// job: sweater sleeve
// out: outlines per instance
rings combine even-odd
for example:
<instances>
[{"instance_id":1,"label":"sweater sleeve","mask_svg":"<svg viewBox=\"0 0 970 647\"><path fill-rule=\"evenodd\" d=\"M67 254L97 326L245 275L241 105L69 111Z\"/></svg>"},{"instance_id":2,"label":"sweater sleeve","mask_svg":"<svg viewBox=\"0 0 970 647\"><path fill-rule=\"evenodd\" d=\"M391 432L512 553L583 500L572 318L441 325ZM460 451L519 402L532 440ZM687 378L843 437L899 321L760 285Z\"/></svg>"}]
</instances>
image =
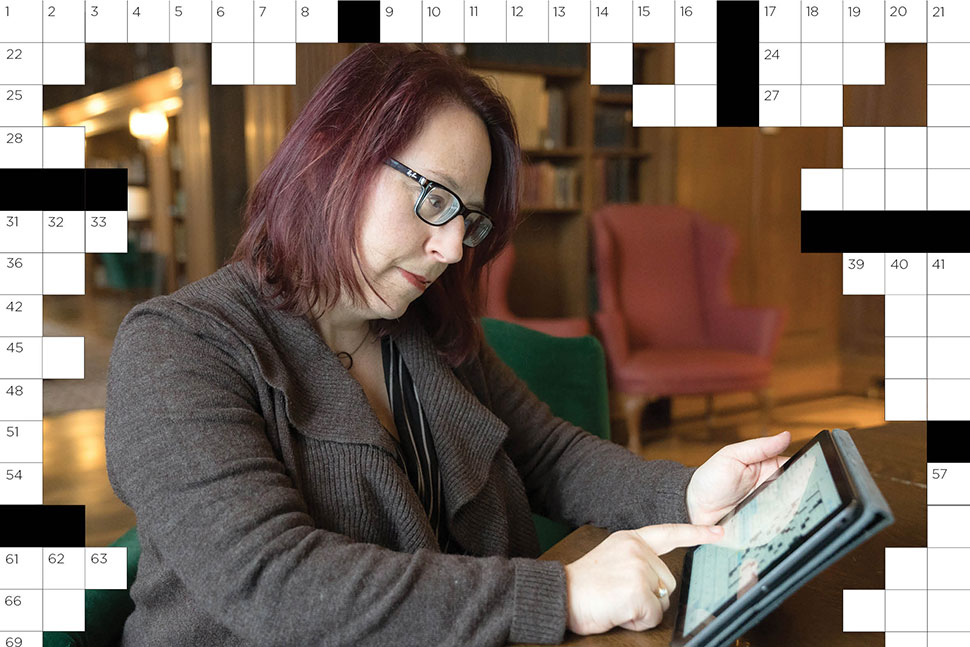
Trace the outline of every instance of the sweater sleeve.
<instances>
[{"instance_id":1,"label":"sweater sleeve","mask_svg":"<svg viewBox=\"0 0 970 647\"><path fill-rule=\"evenodd\" d=\"M574 527L590 524L614 531L664 523L688 523L686 488L695 469L670 460L646 460L611 442L598 437L554 415L546 404L540 401L487 344L483 344L480 358L493 410L511 429L505 448L524 481L533 511Z\"/></svg>"},{"instance_id":2,"label":"sweater sleeve","mask_svg":"<svg viewBox=\"0 0 970 647\"><path fill-rule=\"evenodd\" d=\"M562 563L519 558L461 556L422 549L414 553L398 552L318 527L267 438L256 389L238 360L243 344L185 325L179 317L139 306L126 317L115 340L109 371L105 432L109 478L116 493L136 512L140 536L149 542L192 597L190 603L250 645L502 645L507 641L549 643L561 642L565 629L565 599L549 592L566 590Z\"/></svg>"}]
</instances>

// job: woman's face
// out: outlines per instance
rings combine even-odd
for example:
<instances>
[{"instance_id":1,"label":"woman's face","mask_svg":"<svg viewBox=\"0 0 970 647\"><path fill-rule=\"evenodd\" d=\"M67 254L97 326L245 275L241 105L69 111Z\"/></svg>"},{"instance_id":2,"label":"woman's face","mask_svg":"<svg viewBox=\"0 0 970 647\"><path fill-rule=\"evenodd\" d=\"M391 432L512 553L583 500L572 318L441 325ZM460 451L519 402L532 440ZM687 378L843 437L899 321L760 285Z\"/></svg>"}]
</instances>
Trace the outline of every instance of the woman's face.
<instances>
[{"instance_id":1,"label":"woman's face","mask_svg":"<svg viewBox=\"0 0 970 647\"><path fill-rule=\"evenodd\" d=\"M463 252L464 222L460 215L441 227L427 224L414 213L415 202L422 187L413 179L393 168L383 165L363 204L359 250L365 275L387 303L386 305L361 281L367 295L365 318L393 319L402 316L409 305L452 264L461 260ZM491 163L490 144L486 127L478 116L463 106L449 105L438 110L406 148L397 153L394 159L456 193L467 207L484 210L484 194Z\"/></svg>"}]
</instances>

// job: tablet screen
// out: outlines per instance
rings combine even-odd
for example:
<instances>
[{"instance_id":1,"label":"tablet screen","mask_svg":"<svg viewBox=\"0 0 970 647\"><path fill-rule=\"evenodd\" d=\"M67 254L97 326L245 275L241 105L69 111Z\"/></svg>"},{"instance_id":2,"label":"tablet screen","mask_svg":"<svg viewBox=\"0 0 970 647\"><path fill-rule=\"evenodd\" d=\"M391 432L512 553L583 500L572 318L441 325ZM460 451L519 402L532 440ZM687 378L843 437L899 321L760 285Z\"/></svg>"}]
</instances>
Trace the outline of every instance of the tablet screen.
<instances>
[{"instance_id":1,"label":"tablet screen","mask_svg":"<svg viewBox=\"0 0 970 647\"><path fill-rule=\"evenodd\" d=\"M725 527L724 539L714 544L701 545L692 550L682 635L687 636L718 615L733 601L739 598L756 584L787 554L793 550L848 504L848 493L833 475L823 450L822 437L818 437L792 459L756 492L719 523Z\"/></svg>"}]
</instances>

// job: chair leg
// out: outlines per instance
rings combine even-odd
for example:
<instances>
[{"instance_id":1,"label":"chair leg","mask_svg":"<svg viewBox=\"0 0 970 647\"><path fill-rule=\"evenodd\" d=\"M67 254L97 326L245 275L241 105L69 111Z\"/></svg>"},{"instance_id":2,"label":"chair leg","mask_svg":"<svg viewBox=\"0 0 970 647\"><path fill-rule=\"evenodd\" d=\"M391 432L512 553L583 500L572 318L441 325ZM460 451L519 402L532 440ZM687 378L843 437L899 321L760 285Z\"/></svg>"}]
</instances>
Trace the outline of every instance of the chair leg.
<instances>
[{"instance_id":1,"label":"chair leg","mask_svg":"<svg viewBox=\"0 0 970 647\"><path fill-rule=\"evenodd\" d=\"M650 399L647 395L639 394L633 394L619 393L619 399L620 407L622 411L626 424L628 436L628 449L633 453L639 455L641 450L640 433L640 423L644 409Z\"/></svg>"},{"instance_id":2,"label":"chair leg","mask_svg":"<svg viewBox=\"0 0 970 647\"><path fill-rule=\"evenodd\" d=\"M769 432L769 425L773 418L774 398L771 388L763 388L756 393L761 407L762 415L762 436L767 436Z\"/></svg>"}]
</instances>

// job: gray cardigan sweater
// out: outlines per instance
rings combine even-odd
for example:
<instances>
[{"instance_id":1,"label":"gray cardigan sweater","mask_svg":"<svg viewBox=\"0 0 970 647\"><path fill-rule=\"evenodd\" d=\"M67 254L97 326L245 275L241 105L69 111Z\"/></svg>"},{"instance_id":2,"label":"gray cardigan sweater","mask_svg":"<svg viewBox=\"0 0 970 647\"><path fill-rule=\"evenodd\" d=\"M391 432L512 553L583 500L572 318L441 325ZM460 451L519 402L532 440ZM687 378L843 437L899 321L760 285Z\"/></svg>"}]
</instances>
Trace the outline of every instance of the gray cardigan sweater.
<instances>
[{"instance_id":1,"label":"gray cardigan sweater","mask_svg":"<svg viewBox=\"0 0 970 647\"><path fill-rule=\"evenodd\" d=\"M428 335L418 327L396 339L422 398L439 458L448 529L468 554L442 554L416 492L395 460L395 441L379 422L361 389L307 319L278 312L261 299L248 272L229 264L208 277L132 308L120 326L110 359L105 426L108 473L117 495L135 511L142 553L131 595L137 607L125 624L123 646L500 645L509 642L559 643L565 635L566 595L563 563L535 560L540 552L530 510L577 526L590 523L613 531L687 519L684 491L694 470L670 461L645 461L554 416L486 346L473 361L453 371L436 353Z\"/></svg>"}]
</instances>

